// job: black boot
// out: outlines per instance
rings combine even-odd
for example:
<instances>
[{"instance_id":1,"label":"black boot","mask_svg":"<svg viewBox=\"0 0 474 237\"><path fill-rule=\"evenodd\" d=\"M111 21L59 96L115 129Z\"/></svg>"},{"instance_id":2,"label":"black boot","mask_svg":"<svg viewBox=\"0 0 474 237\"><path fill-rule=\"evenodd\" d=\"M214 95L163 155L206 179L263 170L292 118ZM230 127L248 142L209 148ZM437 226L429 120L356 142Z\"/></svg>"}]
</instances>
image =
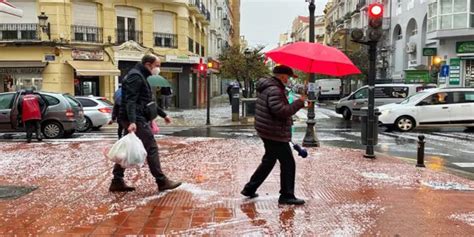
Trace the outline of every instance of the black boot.
<instances>
[{"instance_id":1,"label":"black boot","mask_svg":"<svg viewBox=\"0 0 474 237\"><path fill-rule=\"evenodd\" d=\"M256 192L250 192L245 189L244 188L241 192L242 195L248 197L250 199L255 198L259 196Z\"/></svg>"},{"instance_id":2,"label":"black boot","mask_svg":"<svg viewBox=\"0 0 474 237\"><path fill-rule=\"evenodd\" d=\"M119 180L120 179L113 179L111 184L109 188L109 191L112 192L128 192L135 191L135 188L130 186L126 185L123 179Z\"/></svg>"},{"instance_id":3,"label":"black boot","mask_svg":"<svg viewBox=\"0 0 474 237\"><path fill-rule=\"evenodd\" d=\"M280 196L280 197L278 201L279 204L294 205L301 205L305 204L305 201L301 199L299 199L295 197L286 197Z\"/></svg>"},{"instance_id":4,"label":"black boot","mask_svg":"<svg viewBox=\"0 0 474 237\"><path fill-rule=\"evenodd\" d=\"M164 181L158 182L158 187L159 191L171 190L176 188L180 186L182 183L183 182L178 182L172 181L167 178Z\"/></svg>"}]
</instances>

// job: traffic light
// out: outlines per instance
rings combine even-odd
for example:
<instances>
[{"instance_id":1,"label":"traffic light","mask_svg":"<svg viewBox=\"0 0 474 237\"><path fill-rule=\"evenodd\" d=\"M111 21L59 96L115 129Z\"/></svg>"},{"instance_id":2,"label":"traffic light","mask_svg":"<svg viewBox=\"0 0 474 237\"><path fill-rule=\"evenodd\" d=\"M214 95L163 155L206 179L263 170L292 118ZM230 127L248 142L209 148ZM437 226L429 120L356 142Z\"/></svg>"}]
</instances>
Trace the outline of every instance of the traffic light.
<instances>
[{"instance_id":1,"label":"traffic light","mask_svg":"<svg viewBox=\"0 0 474 237\"><path fill-rule=\"evenodd\" d=\"M381 27L382 29L383 19L383 5L379 3L374 3L369 5L368 10L368 27L367 36L369 41L379 41L383 34Z\"/></svg>"},{"instance_id":2,"label":"traffic light","mask_svg":"<svg viewBox=\"0 0 474 237\"><path fill-rule=\"evenodd\" d=\"M202 58L200 58L199 63L197 66L198 75L199 74L204 74L204 76L207 72L207 65L204 63L203 62Z\"/></svg>"}]
</instances>

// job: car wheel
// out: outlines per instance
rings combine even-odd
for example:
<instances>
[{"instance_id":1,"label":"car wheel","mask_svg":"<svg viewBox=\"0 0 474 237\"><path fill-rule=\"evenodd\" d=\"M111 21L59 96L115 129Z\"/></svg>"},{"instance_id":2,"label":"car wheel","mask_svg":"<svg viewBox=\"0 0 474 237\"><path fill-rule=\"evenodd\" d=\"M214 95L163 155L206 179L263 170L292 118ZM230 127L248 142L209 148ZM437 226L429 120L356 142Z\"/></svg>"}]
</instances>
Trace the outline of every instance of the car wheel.
<instances>
[{"instance_id":1,"label":"car wheel","mask_svg":"<svg viewBox=\"0 0 474 237\"><path fill-rule=\"evenodd\" d=\"M55 121L47 121L42 127L42 131L45 138L52 139L59 138L63 137L64 133L64 130L61 124Z\"/></svg>"},{"instance_id":2,"label":"car wheel","mask_svg":"<svg viewBox=\"0 0 474 237\"><path fill-rule=\"evenodd\" d=\"M87 117L85 117L85 123L84 121L83 126L77 128L77 131L80 132L88 132L92 129L93 125L91 120Z\"/></svg>"},{"instance_id":3,"label":"car wheel","mask_svg":"<svg viewBox=\"0 0 474 237\"><path fill-rule=\"evenodd\" d=\"M402 132L406 132L410 131L415 128L416 125L414 119L408 116L402 116L397 119L395 123L395 127L400 131Z\"/></svg>"},{"instance_id":4,"label":"car wheel","mask_svg":"<svg viewBox=\"0 0 474 237\"><path fill-rule=\"evenodd\" d=\"M344 107L342 111L342 115L345 120L350 120L352 115L352 114L349 108Z\"/></svg>"}]
</instances>

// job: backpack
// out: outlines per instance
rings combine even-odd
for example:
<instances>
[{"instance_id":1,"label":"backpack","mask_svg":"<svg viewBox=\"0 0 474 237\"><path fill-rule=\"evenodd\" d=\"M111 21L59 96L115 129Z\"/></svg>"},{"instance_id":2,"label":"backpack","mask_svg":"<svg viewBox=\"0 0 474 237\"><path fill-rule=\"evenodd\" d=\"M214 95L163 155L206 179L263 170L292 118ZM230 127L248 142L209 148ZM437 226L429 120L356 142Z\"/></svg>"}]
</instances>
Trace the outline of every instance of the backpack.
<instances>
[{"instance_id":1,"label":"backpack","mask_svg":"<svg viewBox=\"0 0 474 237\"><path fill-rule=\"evenodd\" d=\"M118 105L122 104L121 103L122 95L122 88L118 88L116 92L114 94L114 103Z\"/></svg>"}]
</instances>

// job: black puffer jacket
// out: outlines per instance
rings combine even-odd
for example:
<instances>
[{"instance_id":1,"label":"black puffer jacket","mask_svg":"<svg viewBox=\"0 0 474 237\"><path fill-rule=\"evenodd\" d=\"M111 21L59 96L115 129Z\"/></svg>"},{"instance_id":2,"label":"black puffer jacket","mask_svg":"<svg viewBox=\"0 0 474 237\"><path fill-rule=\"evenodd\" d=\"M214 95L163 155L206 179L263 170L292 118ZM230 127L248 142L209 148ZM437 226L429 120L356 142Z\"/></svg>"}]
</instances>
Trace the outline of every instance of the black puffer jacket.
<instances>
[{"instance_id":1,"label":"black puffer jacket","mask_svg":"<svg viewBox=\"0 0 474 237\"><path fill-rule=\"evenodd\" d=\"M271 78L263 78L258 81L256 86L257 92L255 127L259 136L266 139L283 142L289 142L291 139L291 131L292 121L291 116L295 114L300 109L304 107L304 102L300 100L297 100L291 104L289 104L285 94L285 88L283 84L279 79L273 77Z\"/></svg>"},{"instance_id":2,"label":"black puffer jacket","mask_svg":"<svg viewBox=\"0 0 474 237\"><path fill-rule=\"evenodd\" d=\"M133 69L131 69L122 83L122 92L121 105L119 113L119 119L122 121L127 121L131 123L134 123L138 121L144 122L148 122L144 116L144 112L146 105L153 100L151 88L146 79L152 74L139 62ZM163 118L167 116L165 112L158 106L158 115Z\"/></svg>"}]
</instances>

